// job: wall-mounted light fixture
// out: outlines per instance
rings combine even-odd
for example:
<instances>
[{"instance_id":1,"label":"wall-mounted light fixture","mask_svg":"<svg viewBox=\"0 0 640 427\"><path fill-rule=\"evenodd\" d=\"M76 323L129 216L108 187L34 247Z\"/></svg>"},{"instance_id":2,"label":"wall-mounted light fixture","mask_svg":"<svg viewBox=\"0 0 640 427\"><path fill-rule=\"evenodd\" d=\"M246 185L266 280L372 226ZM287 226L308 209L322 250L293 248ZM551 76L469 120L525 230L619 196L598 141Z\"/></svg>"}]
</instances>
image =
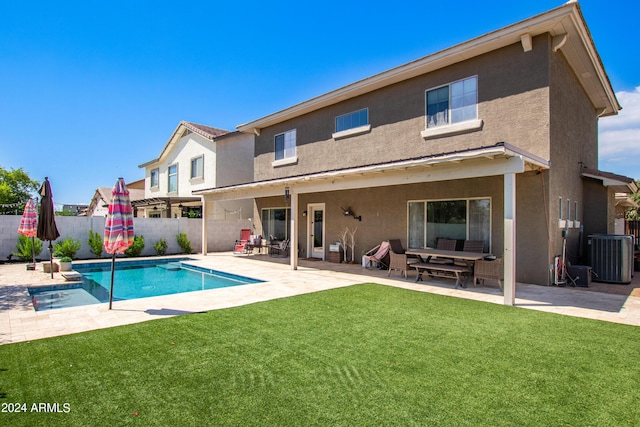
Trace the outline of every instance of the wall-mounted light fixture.
<instances>
[{"instance_id":1,"label":"wall-mounted light fixture","mask_svg":"<svg viewBox=\"0 0 640 427\"><path fill-rule=\"evenodd\" d=\"M342 208L341 208L345 216L351 216L359 221L363 220L361 216L355 216L355 215L351 209L352 208L346 208L348 209Z\"/></svg>"},{"instance_id":2,"label":"wall-mounted light fixture","mask_svg":"<svg viewBox=\"0 0 640 427\"><path fill-rule=\"evenodd\" d=\"M284 188L286 189L285 190L284 197L285 201L289 201L290 199L290 190L288 186Z\"/></svg>"},{"instance_id":3,"label":"wall-mounted light fixture","mask_svg":"<svg viewBox=\"0 0 640 427\"><path fill-rule=\"evenodd\" d=\"M307 216L307 210L306 210L302 212L302 216L305 217Z\"/></svg>"}]
</instances>

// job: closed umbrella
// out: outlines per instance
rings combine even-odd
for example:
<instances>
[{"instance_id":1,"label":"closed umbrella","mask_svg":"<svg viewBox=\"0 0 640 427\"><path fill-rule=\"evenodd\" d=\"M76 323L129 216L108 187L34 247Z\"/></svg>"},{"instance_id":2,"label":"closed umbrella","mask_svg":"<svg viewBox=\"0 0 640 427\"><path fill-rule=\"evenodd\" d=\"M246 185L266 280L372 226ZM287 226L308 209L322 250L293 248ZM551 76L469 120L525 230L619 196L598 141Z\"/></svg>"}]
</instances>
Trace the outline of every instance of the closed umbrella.
<instances>
[{"instance_id":1,"label":"closed umbrella","mask_svg":"<svg viewBox=\"0 0 640 427\"><path fill-rule=\"evenodd\" d=\"M115 255L124 253L126 249L132 245L134 238L133 216L128 192L123 177L118 179L112 190L112 196L108 208L108 212L105 223L104 236L104 247L106 252L112 254L111 282L109 304L109 309L112 309L115 265Z\"/></svg>"},{"instance_id":2,"label":"closed umbrella","mask_svg":"<svg viewBox=\"0 0 640 427\"><path fill-rule=\"evenodd\" d=\"M50 264L51 277L53 280L53 265L52 256L53 248L52 241L56 240L60 235L56 225L52 192L50 183L47 176L39 191L40 196L41 194L41 201L37 229L37 237L43 241L49 240Z\"/></svg>"},{"instance_id":3,"label":"closed umbrella","mask_svg":"<svg viewBox=\"0 0 640 427\"><path fill-rule=\"evenodd\" d=\"M35 265L35 254L34 243L35 237L37 233L37 226L38 222L36 208L36 204L33 199L29 199L26 204L20 224L18 229L18 233L31 238L32 244L32 262L31 269L33 269ZM27 269L30 269L28 265Z\"/></svg>"}]
</instances>

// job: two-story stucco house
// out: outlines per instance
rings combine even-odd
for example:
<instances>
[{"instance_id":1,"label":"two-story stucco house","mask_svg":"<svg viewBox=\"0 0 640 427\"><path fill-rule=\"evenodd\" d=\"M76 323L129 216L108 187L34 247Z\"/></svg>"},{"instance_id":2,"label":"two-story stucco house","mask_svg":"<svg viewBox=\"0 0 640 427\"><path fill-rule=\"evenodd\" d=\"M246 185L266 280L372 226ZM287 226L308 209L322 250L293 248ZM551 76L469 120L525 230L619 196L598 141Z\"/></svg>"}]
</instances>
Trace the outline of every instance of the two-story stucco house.
<instances>
[{"instance_id":1,"label":"two-story stucco house","mask_svg":"<svg viewBox=\"0 0 640 427\"><path fill-rule=\"evenodd\" d=\"M180 122L157 158L138 166L145 169L144 199L131 202L138 211L138 216L165 218L184 217L203 217L203 208L200 196L194 196L192 192L196 190L249 182L253 180L253 166L254 138L252 134L224 130L190 122ZM230 200L211 204L205 215L207 219L246 218L253 216L253 200Z\"/></svg>"},{"instance_id":2,"label":"two-story stucco house","mask_svg":"<svg viewBox=\"0 0 640 427\"><path fill-rule=\"evenodd\" d=\"M291 265L295 270L299 256L327 258L330 243L335 243L342 228L357 226L357 254L387 239L400 238L405 248L431 247L440 236L485 241L485 251L504 257L506 304L513 304L516 281L548 285L550 266L562 250L564 231L570 254L579 254L588 234L613 232L615 193L632 191L635 186L629 178L598 171L598 119L618 113L620 107L577 2L571 2L547 12L322 95L238 127L240 131L255 134L254 178L251 183L196 191L208 201L255 197L257 225L267 237L278 229L292 240Z\"/></svg>"}]
</instances>

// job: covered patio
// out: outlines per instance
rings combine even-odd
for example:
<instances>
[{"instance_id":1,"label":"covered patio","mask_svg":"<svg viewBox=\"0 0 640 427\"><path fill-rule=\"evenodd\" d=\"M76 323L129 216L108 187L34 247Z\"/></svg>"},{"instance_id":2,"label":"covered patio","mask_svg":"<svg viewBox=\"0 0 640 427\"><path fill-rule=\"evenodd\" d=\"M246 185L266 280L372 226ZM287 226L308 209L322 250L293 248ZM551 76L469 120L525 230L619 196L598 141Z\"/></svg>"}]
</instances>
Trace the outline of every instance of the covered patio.
<instances>
[{"instance_id":1,"label":"covered patio","mask_svg":"<svg viewBox=\"0 0 640 427\"><path fill-rule=\"evenodd\" d=\"M500 179L502 187L500 197L502 206L501 225L495 229L503 229L502 236L494 239L492 253L504 259L504 304L513 305L515 301L516 281L516 175L528 172L536 173L549 169L549 161L505 143L498 143L492 146L413 159L323 172L198 191L193 193L203 197L203 203L244 198L264 199L282 197L290 210L288 230L292 248L311 247L306 235L300 236L304 231L310 229L309 208L315 205L311 200L313 196L324 193L324 197L337 192L404 186L439 183L446 183L490 177ZM375 213L371 210L362 213L360 221L366 221L367 217L389 215L388 221L397 220L397 216L384 214L386 200L376 200L380 207ZM288 261L291 269L296 270L299 264L299 250L291 250ZM321 259L325 259L330 240L323 234ZM203 222L203 236L207 235L206 222ZM257 207L253 218L261 218ZM301 206L300 198L305 198L307 205ZM380 240L396 237L379 235ZM326 221L331 221L331 216L327 215Z\"/></svg>"}]
</instances>

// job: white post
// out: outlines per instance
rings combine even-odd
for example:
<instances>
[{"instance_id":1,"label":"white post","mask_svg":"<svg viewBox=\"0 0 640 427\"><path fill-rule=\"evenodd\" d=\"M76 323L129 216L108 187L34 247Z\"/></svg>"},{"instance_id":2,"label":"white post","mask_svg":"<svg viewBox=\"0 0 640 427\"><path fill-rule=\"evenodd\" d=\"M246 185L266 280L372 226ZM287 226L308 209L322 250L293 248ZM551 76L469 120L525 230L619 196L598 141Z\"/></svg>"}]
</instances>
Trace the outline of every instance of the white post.
<instances>
[{"instance_id":1,"label":"white post","mask_svg":"<svg viewBox=\"0 0 640 427\"><path fill-rule=\"evenodd\" d=\"M515 304L516 282L516 177L515 173L508 173L504 175L504 251L503 255L504 267L504 304L513 306Z\"/></svg>"},{"instance_id":2,"label":"white post","mask_svg":"<svg viewBox=\"0 0 640 427\"><path fill-rule=\"evenodd\" d=\"M290 262L292 270L297 270L298 264L298 242L297 223L296 219L298 215L298 196L296 192L291 188L290 198L291 202L290 225Z\"/></svg>"},{"instance_id":3,"label":"white post","mask_svg":"<svg viewBox=\"0 0 640 427\"><path fill-rule=\"evenodd\" d=\"M202 228L201 226L202 234L201 238L202 240L201 244L202 248L202 255L207 255L208 248L207 245L207 223L206 202L204 194L201 198L202 207L201 211L202 221Z\"/></svg>"}]
</instances>

